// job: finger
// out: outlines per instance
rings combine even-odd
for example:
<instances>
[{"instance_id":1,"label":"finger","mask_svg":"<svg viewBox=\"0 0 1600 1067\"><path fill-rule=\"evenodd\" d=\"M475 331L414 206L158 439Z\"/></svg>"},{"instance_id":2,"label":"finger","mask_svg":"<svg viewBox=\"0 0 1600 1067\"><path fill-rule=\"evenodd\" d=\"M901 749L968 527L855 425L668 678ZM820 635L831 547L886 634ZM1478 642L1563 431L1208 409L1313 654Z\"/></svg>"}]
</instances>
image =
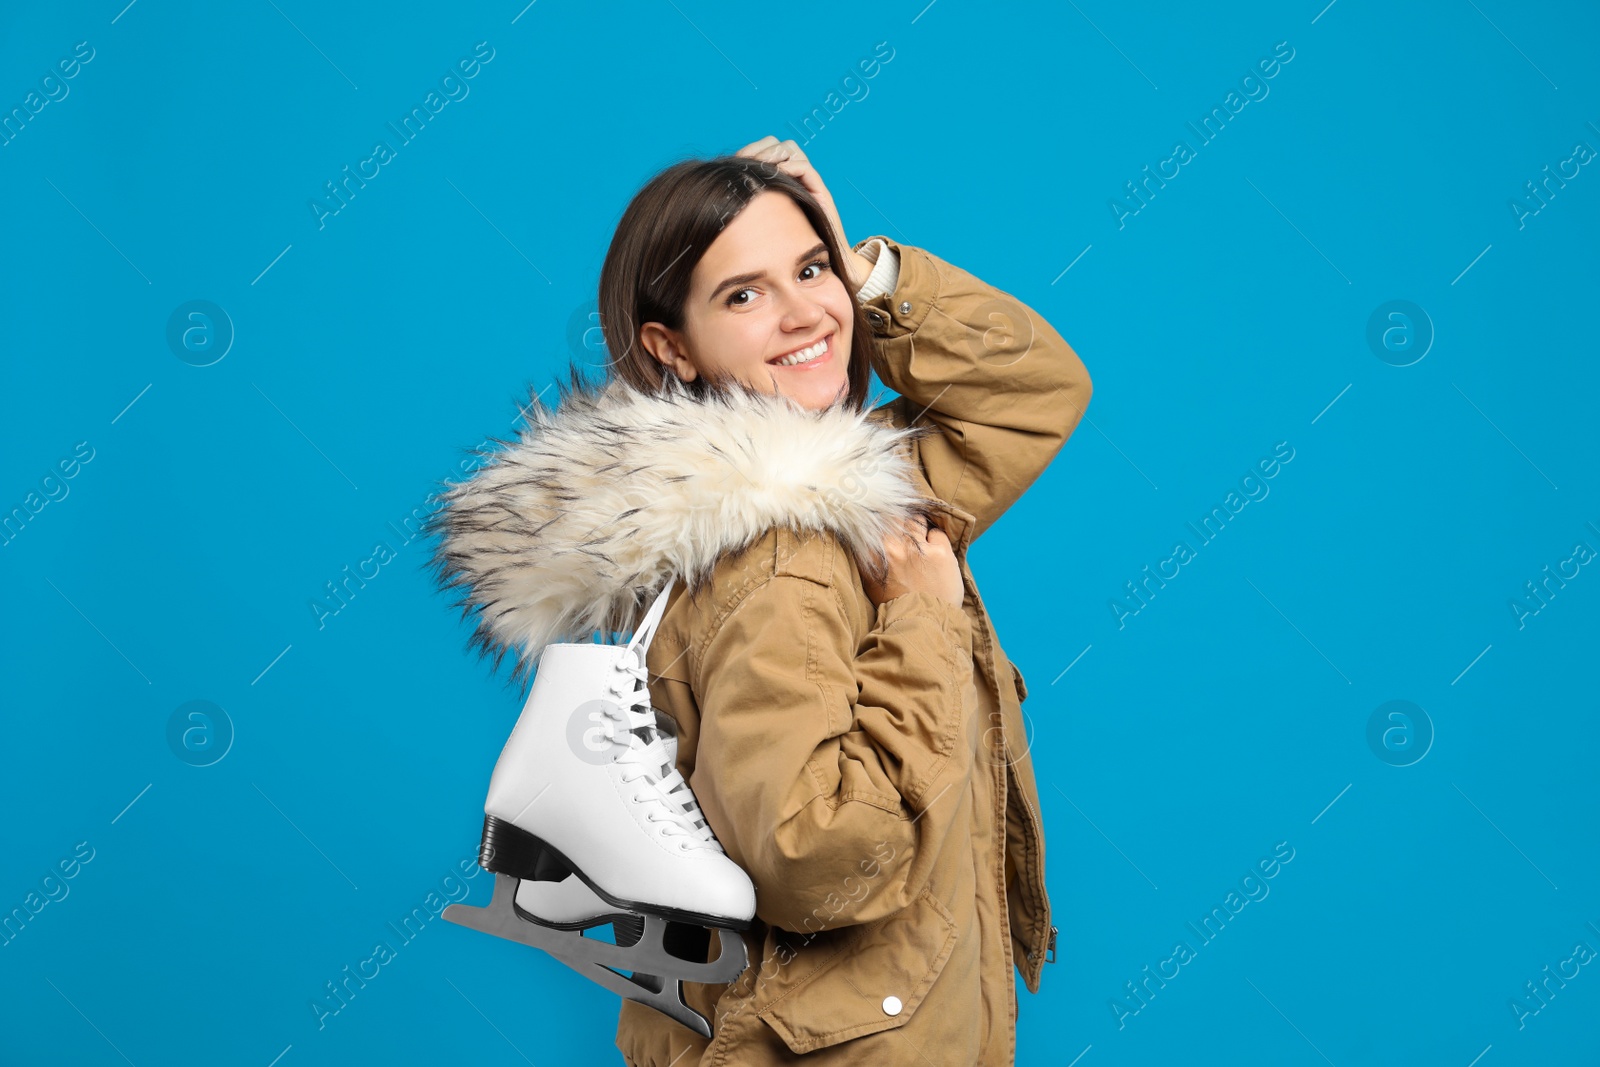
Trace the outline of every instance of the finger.
<instances>
[{"instance_id":1,"label":"finger","mask_svg":"<svg viewBox=\"0 0 1600 1067\"><path fill-rule=\"evenodd\" d=\"M926 533L917 516L910 516L903 520L896 528L886 535L886 543L891 543L897 548L903 551L907 545L916 543L924 539Z\"/></svg>"},{"instance_id":2,"label":"finger","mask_svg":"<svg viewBox=\"0 0 1600 1067\"><path fill-rule=\"evenodd\" d=\"M820 182L805 181L816 173L808 158L795 141L789 140L768 144L752 153L755 158L767 160L777 165L786 172L799 179L815 193L814 184L820 186Z\"/></svg>"},{"instance_id":3,"label":"finger","mask_svg":"<svg viewBox=\"0 0 1600 1067\"><path fill-rule=\"evenodd\" d=\"M790 154L776 138L770 135L758 142L754 142L746 149L754 158L787 158Z\"/></svg>"},{"instance_id":4,"label":"finger","mask_svg":"<svg viewBox=\"0 0 1600 1067\"><path fill-rule=\"evenodd\" d=\"M780 144L762 151L757 157L771 163L783 172L800 181L807 189L815 194L814 183L812 179L814 172L805 159L796 160L788 154Z\"/></svg>"},{"instance_id":5,"label":"finger","mask_svg":"<svg viewBox=\"0 0 1600 1067\"><path fill-rule=\"evenodd\" d=\"M918 522L914 522L909 525L902 543L908 550L908 559L913 554L919 558L923 556L927 540L927 530Z\"/></svg>"},{"instance_id":6,"label":"finger","mask_svg":"<svg viewBox=\"0 0 1600 1067\"><path fill-rule=\"evenodd\" d=\"M806 184L806 170L795 166L783 153L781 147L773 145L750 152L748 157L764 164L771 171L766 176L770 178L780 173L800 181L802 185Z\"/></svg>"},{"instance_id":7,"label":"finger","mask_svg":"<svg viewBox=\"0 0 1600 1067\"><path fill-rule=\"evenodd\" d=\"M734 155L741 157L754 156L757 151L776 144L778 140L775 136L770 134L745 146Z\"/></svg>"}]
</instances>

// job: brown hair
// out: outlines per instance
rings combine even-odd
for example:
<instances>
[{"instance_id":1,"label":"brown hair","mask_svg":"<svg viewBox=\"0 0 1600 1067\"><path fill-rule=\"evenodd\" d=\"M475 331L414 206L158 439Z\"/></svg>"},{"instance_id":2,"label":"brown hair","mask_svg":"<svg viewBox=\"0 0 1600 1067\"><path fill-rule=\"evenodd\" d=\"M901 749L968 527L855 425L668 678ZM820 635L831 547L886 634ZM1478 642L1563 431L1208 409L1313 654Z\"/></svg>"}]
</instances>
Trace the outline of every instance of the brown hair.
<instances>
[{"instance_id":1,"label":"brown hair","mask_svg":"<svg viewBox=\"0 0 1600 1067\"><path fill-rule=\"evenodd\" d=\"M658 394L675 374L639 343L641 325L654 321L681 331L693 269L718 235L761 191L774 190L793 200L826 246L832 269L844 279L848 248L839 247L829 219L815 198L795 179L770 163L734 155L678 162L657 174L633 197L618 224L601 269L598 302L601 329L608 353L607 375L650 395ZM847 370L849 386L842 403L858 411L866 406L874 341L859 302L852 297L852 339ZM703 370L687 387L697 397L732 386L730 378Z\"/></svg>"}]
</instances>

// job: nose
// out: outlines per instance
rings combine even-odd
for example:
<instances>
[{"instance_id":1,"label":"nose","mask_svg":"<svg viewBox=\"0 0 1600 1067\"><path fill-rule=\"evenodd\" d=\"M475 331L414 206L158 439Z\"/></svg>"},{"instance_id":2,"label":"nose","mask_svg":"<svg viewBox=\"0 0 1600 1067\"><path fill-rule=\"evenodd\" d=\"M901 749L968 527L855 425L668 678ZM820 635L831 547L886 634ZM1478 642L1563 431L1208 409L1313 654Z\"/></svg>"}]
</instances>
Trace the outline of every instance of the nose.
<instances>
[{"instance_id":1,"label":"nose","mask_svg":"<svg viewBox=\"0 0 1600 1067\"><path fill-rule=\"evenodd\" d=\"M827 314L826 308L812 295L800 289L790 288L780 296L781 304L781 316L780 325L786 331L802 332L811 329Z\"/></svg>"}]
</instances>

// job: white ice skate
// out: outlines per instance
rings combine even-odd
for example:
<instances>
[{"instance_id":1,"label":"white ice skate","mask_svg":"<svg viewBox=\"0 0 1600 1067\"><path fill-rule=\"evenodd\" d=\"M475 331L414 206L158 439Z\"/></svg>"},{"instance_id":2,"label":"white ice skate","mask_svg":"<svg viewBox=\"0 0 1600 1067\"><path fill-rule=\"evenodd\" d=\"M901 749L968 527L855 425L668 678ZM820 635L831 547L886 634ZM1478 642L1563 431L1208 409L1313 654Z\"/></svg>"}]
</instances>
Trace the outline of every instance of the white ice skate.
<instances>
[{"instance_id":1,"label":"white ice skate","mask_svg":"<svg viewBox=\"0 0 1600 1067\"><path fill-rule=\"evenodd\" d=\"M496 875L492 901L484 908L452 903L442 914L451 922L542 949L613 992L655 1008L709 1038L709 1021L684 1003L680 982L731 983L749 964L744 942L734 932L749 929L756 908L753 883L717 842L675 763L676 739L650 706L645 654L672 588L669 582L625 645L553 643L543 647L527 702L494 770L487 799L479 864ZM614 944L584 932L611 923ZM711 929L717 932L719 956L705 963Z\"/></svg>"}]
</instances>

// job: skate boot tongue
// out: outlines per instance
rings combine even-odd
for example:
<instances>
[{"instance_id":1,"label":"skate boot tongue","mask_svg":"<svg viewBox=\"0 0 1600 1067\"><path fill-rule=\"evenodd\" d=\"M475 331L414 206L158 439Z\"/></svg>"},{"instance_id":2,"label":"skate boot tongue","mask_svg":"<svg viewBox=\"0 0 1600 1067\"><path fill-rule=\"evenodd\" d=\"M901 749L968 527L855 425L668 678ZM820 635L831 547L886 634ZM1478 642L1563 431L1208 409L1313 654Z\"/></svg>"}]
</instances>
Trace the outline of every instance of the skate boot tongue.
<instances>
[{"instance_id":1,"label":"skate boot tongue","mask_svg":"<svg viewBox=\"0 0 1600 1067\"><path fill-rule=\"evenodd\" d=\"M651 725L631 731L636 738L643 738L642 743L630 743L630 750L618 758L617 764L639 767L641 773L626 777L627 782L643 778L652 787L644 800L653 808L652 821L682 827L683 834L672 833L686 845L720 848L699 810L690 787L669 757L661 741L661 728Z\"/></svg>"},{"instance_id":2,"label":"skate boot tongue","mask_svg":"<svg viewBox=\"0 0 1600 1067\"><path fill-rule=\"evenodd\" d=\"M619 673L633 682L631 692L618 682L612 691L624 702L622 710L628 724L627 750L617 757L616 764L629 769L623 772L623 782L644 782L646 787L638 792L638 802L651 808L648 820L657 825L657 833L673 840L680 849L705 848L723 851L702 815L690 788L667 750L666 743L671 737L658 722L650 701L644 657L646 641L632 644L622 651L617 667Z\"/></svg>"}]
</instances>

